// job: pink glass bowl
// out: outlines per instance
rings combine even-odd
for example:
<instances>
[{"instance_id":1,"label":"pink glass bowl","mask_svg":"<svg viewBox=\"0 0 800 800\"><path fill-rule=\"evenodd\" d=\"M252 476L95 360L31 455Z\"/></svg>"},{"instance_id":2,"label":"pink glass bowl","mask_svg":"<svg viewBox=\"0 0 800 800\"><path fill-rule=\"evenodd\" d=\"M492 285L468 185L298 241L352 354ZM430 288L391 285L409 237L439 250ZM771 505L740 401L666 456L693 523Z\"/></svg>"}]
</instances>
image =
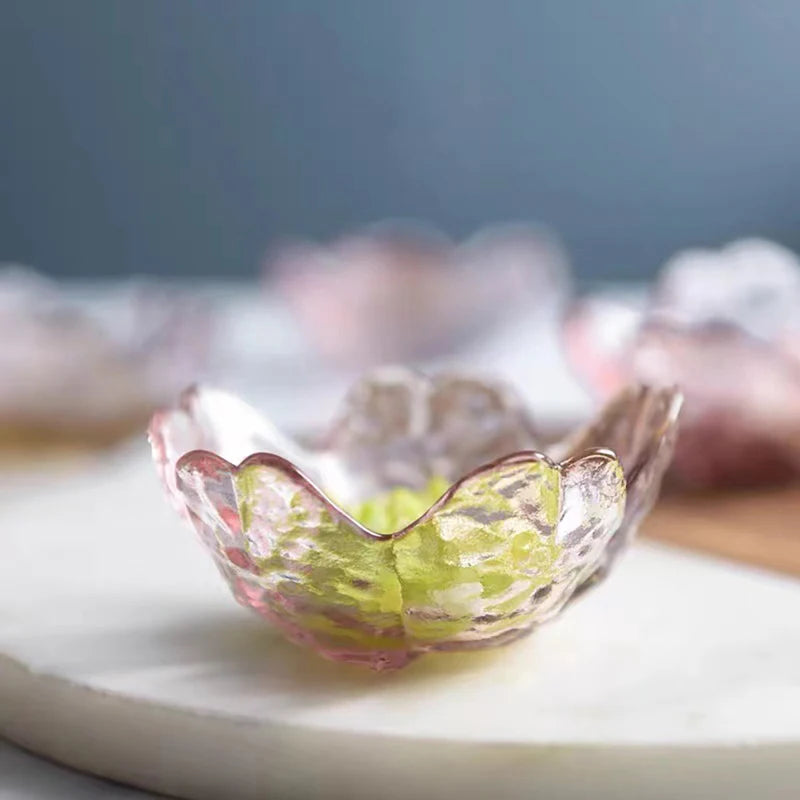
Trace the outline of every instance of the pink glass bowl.
<instances>
[{"instance_id":1,"label":"pink glass bowl","mask_svg":"<svg viewBox=\"0 0 800 800\"><path fill-rule=\"evenodd\" d=\"M352 388L343 411L317 449L307 450L285 438L243 402L217 390L194 388L184 393L177 408L156 414L149 429L154 459L168 494L178 511L191 522L238 601L269 620L291 640L331 659L368 665L374 669L397 669L425 651L483 648L510 642L557 614L577 592L604 576L652 506L671 453L680 399L675 390L625 389L594 423L546 455L539 451L524 409L507 388L463 376L440 376L431 380L397 367L376 372ZM396 529L373 530L354 518L354 507L387 491L406 497L433 481L444 481L435 499Z\"/></svg>"},{"instance_id":2,"label":"pink glass bowl","mask_svg":"<svg viewBox=\"0 0 800 800\"><path fill-rule=\"evenodd\" d=\"M142 425L153 412L196 376L206 352L207 315L195 302L145 283L130 283L111 290L66 290L28 269L17 267L0 268L0 372L4 376L0 389L0 439L5 443L29 443L70 440L99 443L112 441Z\"/></svg>"},{"instance_id":3,"label":"pink glass bowl","mask_svg":"<svg viewBox=\"0 0 800 800\"><path fill-rule=\"evenodd\" d=\"M745 240L716 251L693 250L681 253L666 264L655 286L643 301L626 303L611 295L593 295L575 303L565 320L565 341L570 361L602 400L630 382L679 386L687 399L670 474L683 487L698 488L777 483L800 476L800 263L790 251L767 241Z\"/></svg>"},{"instance_id":4,"label":"pink glass bowl","mask_svg":"<svg viewBox=\"0 0 800 800\"><path fill-rule=\"evenodd\" d=\"M568 277L567 260L555 239L542 228L517 223L485 228L461 244L454 244L438 232L418 224L394 222L372 226L323 245L300 243L278 249L267 258L264 269L266 284L276 286L315 349L334 363L361 368L378 364L441 355L465 345L508 320L510 316L546 312L563 299Z\"/></svg>"}]
</instances>

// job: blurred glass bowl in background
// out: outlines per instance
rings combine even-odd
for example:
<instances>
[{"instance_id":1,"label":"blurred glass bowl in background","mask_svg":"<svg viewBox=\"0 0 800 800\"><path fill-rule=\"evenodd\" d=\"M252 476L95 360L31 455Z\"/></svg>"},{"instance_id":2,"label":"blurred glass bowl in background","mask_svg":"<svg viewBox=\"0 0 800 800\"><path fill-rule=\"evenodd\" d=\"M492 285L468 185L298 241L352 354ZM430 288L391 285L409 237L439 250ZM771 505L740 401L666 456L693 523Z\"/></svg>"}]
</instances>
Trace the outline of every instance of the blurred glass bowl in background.
<instances>
[{"instance_id":1,"label":"blurred glass bowl in background","mask_svg":"<svg viewBox=\"0 0 800 800\"><path fill-rule=\"evenodd\" d=\"M739 240L717 251L687 249L667 261L655 285L646 297L623 298L600 294L578 300L566 316L564 338L570 362L600 398L607 398L630 380L656 385L680 385L686 400L671 476L684 486L699 488L778 483L800 476L800 263L792 252L768 240Z\"/></svg>"},{"instance_id":2,"label":"blurred glass bowl in background","mask_svg":"<svg viewBox=\"0 0 800 800\"><path fill-rule=\"evenodd\" d=\"M386 222L354 232L325 245L301 243L276 248L265 260L264 273L267 288L275 287L292 310L308 340L323 357L338 365L361 368L386 362L434 358L462 348L516 314L534 314L563 300L568 280L567 260L556 239L542 228L520 224L499 225L483 229L458 246L437 231L415 223Z\"/></svg>"},{"instance_id":3,"label":"blurred glass bowl in background","mask_svg":"<svg viewBox=\"0 0 800 800\"><path fill-rule=\"evenodd\" d=\"M205 309L197 301L149 283L132 281L104 291L90 286L63 288L29 269L16 266L0 267L0 375L0 446L18 449L34 446L110 444L142 427L150 414L189 381L195 380L207 350L209 322Z\"/></svg>"}]
</instances>

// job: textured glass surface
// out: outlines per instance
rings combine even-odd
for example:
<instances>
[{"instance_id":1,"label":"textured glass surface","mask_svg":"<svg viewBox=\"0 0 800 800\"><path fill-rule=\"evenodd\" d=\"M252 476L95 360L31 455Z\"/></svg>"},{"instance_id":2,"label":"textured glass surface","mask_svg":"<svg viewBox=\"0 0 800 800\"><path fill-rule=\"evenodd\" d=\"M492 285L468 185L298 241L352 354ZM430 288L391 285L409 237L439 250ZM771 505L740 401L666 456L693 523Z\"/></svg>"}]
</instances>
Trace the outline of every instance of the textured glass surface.
<instances>
[{"instance_id":1,"label":"textured glass surface","mask_svg":"<svg viewBox=\"0 0 800 800\"><path fill-rule=\"evenodd\" d=\"M221 455L199 446L242 448L243 430L232 423L236 400L216 392L192 391L177 410L156 415L150 432L155 457L174 502L188 516L240 603L266 617L291 639L334 659L366 664L376 669L398 668L424 651L468 649L511 641L557 613L581 586L608 570L611 541L627 542L655 494L665 463L677 411L674 393L639 392L620 400L614 422L585 433L586 438L616 437L633 464L633 513L627 514L624 466L612 452L593 445L558 462L529 449L481 462L491 438L478 424L472 452L459 438L456 456L449 460L446 436L435 447L427 441L431 430L441 430L442 421L435 412L443 404L452 411L448 425L475 419L479 404L463 403L466 394L482 399L505 397L501 423L494 403L485 404L501 449L510 429L529 442L529 428L520 424L520 407L499 389L461 378L425 379L411 372L395 370L375 375L356 386L323 451L293 453L305 469L275 453L255 452L236 465ZM377 470L391 482L379 486L364 480L365 463L375 467L375 456L365 459L369 441L392 465L406 454L406 482L397 482L393 470ZM340 505L321 491L329 478L354 484L356 499ZM276 433L265 424L251 441L264 443ZM627 414L635 433L626 434L621 417ZM389 386L394 402L376 401ZM224 413L216 428L210 407ZM458 467L466 470L454 479L448 474ZM360 494L367 483L372 494Z\"/></svg>"},{"instance_id":2,"label":"textured glass surface","mask_svg":"<svg viewBox=\"0 0 800 800\"><path fill-rule=\"evenodd\" d=\"M623 521L612 537L598 564L598 575L604 574L615 558L633 538L641 523L654 506L660 490L661 480L673 456L678 430L677 420L683 403L682 395L672 389L657 389L639 386L626 388L607 404L603 412L595 421L562 444L562 452L578 454L601 443L616 454L626 478L627 501Z\"/></svg>"},{"instance_id":3,"label":"textured glass surface","mask_svg":"<svg viewBox=\"0 0 800 800\"><path fill-rule=\"evenodd\" d=\"M679 386L687 399L671 475L685 486L698 487L777 482L800 475L800 264L794 254L770 242L746 240L716 251L694 250L680 253L665 265L658 282L643 303L624 304L602 296L589 297L576 304L566 322L565 339L572 362L602 398L608 398L629 382Z\"/></svg>"}]
</instances>

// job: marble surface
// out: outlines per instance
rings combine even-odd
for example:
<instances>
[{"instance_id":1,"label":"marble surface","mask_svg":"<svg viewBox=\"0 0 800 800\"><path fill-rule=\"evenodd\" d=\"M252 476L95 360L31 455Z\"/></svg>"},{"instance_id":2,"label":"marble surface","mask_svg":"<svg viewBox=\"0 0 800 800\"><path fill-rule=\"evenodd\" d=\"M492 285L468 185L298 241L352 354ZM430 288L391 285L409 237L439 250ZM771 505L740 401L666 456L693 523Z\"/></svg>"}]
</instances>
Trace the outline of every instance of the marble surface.
<instances>
[{"instance_id":1,"label":"marble surface","mask_svg":"<svg viewBox=\"0 0 800 800\"><path fill-rule=\"evenodd\" d=\"M0 800L123 800L151 800L160 796L87 775L55 763L0 738ZM97 456L84 453L62 453L43 464L32 458L12 464L0 462L2 469L2 481L0 487L0 503L13 502L26 502L25 498L35 497L42 484L57 483L78 472L97 468ZM134 445L133 449L142 451Z\"/></svg>"},{"instance_id":2,"label":"marble surface","mask_svg":"<svg viewBox=\"0 0 800 800\"><path fill-rule=\"evenodd\" d=\"M0 738L0 800L155 800L158 796L80 773L53 763L25 751Z\"/></svg>"},{"instance_id":3,"label":"marble surface","mask_svg":"<svg viewBox=\"0 0 800 800\"><path fill-rule=\"evenodd\" d=\"M526 796L536 787L552 797L576 797L590 780L607 796L670 797L702 788L708 797L749 797L754 790L800 778L800 583L647 544L634 548L611 580L576 604L562 619L512 647L492 653L427 656L393 677L330 664L284 642L233 603L204 553L163 502L143 453L128 453L102 468L69 479L57 478L44 492L3 503L0 518L8 558L0 562L0 733L79 767L184 797L256 797L264 795L321 797L406 796L409 786L429 797L480 797L499 784L507 797Z\"/></svg>"}]
</instances>

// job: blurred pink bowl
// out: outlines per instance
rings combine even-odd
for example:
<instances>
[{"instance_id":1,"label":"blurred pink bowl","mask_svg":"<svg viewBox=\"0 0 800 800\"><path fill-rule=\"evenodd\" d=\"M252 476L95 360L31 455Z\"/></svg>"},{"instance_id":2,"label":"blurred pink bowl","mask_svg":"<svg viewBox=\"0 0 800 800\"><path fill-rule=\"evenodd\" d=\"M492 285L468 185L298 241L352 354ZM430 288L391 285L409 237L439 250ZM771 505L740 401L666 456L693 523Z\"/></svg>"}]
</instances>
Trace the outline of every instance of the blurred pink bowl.
<instances>
[{"instance_id":1,"label":"blurred pink bowl","mask_svg":"<svg viewBox=\"0 0 800 800\"><path fill-rule=\"evenodd\" d=\"M383 223L346 236L325 245L302 243L282 247L266 259L264 270L266 285L275 285L294 313L308 339L323 356L336 363L360 367L440 355L469 342L516 313L534 313L553 306L563 297L568 273L565 257L554 239L541 229L525 225L504 225L484 229L459 246L437 232L415 224Z\"/></svg>"},{"instance_id":2,"label":"blurred pink bowl","mask_svg":"<svg viewBox=\"0 0 800 800\"><path fill-rule=\"evenodd\" d=\"M686 401L675 455L670 475L684 486L700 488L778 483L800 476L800 263L793 253L771 242L753 239L735 242L718 251L690 250L677 254L664 267L654 288L642 303L625 303L611 296L595 295L576 302L565 319L565 343L569 360L602 400L630 381L681 387Z\"/></svg>"},{"instance_id":3,"label":"blurred pink bowl","mask_svg":"<svg viewBox=\"0 0 800 800\"><path fill-rule=\"evenodd\" d=\"M0 443L8 445L74 442L103 444L130 432L188 381L194 380L206 353L206 314L193 302L150 285L129 283L87 300L81 293L64 290L31 270L7 266L0 271L0 372L4 376L0 389Z\"/></svg>"}]
</instances>

